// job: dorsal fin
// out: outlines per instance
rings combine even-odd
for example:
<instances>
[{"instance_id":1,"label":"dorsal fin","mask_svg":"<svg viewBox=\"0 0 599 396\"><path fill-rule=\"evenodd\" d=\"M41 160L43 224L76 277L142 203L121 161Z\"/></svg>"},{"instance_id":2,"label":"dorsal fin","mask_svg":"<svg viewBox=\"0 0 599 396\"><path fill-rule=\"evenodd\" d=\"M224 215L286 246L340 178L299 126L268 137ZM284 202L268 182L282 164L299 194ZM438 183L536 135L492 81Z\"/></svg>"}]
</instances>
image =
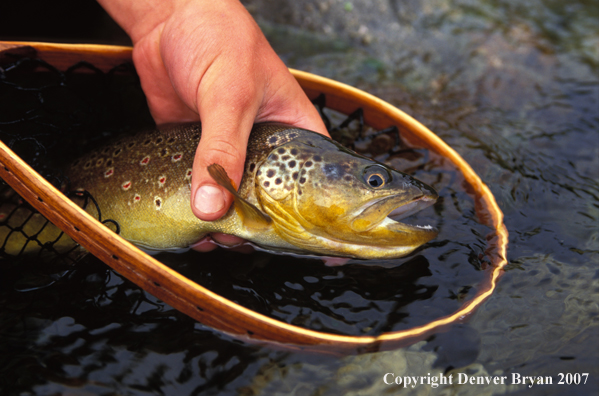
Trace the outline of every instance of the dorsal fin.
<instances>
[{"instance_id":1,"label":"dorsal fin","mask_svg":"<svg viewBox=\"0 0 599 396\"><path fill-rule=\"evenodd\" d=\"M255 206L240 196L236 190L231 180L228 176L225 170L221 165L215 163L208 166L208 171L212 178L220 185L229 191L234 197L235 208L246 226L256 229L263 229L271 226L272 220Z\"/></svg>"}]
</instances>

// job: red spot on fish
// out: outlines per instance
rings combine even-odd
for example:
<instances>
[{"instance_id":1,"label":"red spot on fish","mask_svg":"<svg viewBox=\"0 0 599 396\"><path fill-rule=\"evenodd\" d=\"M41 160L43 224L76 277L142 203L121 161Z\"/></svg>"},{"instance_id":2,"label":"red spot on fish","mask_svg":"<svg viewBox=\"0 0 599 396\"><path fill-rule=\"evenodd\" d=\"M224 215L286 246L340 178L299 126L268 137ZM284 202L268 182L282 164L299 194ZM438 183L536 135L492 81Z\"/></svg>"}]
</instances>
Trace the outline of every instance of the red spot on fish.
<instances>
[{"instance_id":1,"label":"red spot on fish","mask_svg":"<svg viewBox=\"0 0 599 396\"><path fill-rule=\"evenodd\" d=\"M124 189L125 191L130 189L132 184L131 181L126 181L128 182L123 183L121 187L122 187L123 191Z\"/></svg>"},{"instance_id":2,"label":"red spot on fish","mask_svg":"<svg viewBox=\"0 0 599 396\"><path fill-rule=\"evenodd\" d=\"M172 160L173 162L177 162L177 161L181 160L182 156L182 153L177 153L172 156Z\"/></svg>"},{"instance_id":3,"label":"red spot on fish","mask_svg":"<svg viewBox=\"0 0 599 396\"><path fill-rule=\"evenodd\" d=\"M113 175L114 173L114 168L110 168L106 170L105 175L104 173L105 178L107 178Z\"/></svg>"},{"instance_id":4,"label":"red spot on fish","mask_svg":"<svg viewBox=\"0 0 599 396\"><path fill-rule=\"evenodd\" d=\"M160 187L164 186L164 185L166 181L166 176L160 176L159 179L159 183Z\"/></svg>"},{"instance_id":5,"label":"red spot on fish","mask_svg":"<svg viewBox=\"0 0 599 396\"><path fill-rule=\"evenodd\" d=\"M140 162L140 166L141 165L143 166L148 164L150 160L150 156L148 156L144 157Z\"/></svg>"},{"instance_id":6,"label":"red spot on fish","mask_svg":"<svg viewBox=\"0 0 599 396\"><path fill-rule=\"evenodd\" d=\"M139 194L135 194L134 199L135 202L139 202L141 200L141 196Z\"/></svg>"},{"instance_id":7,"label":"red spot on fish","mask_svg":"<svg viewBox=\"0 0 599 396\"><path fill-rule=\"evenodd\" d=\"M4 220L6 218L6 214L4 213L0 213L0 221Z\"/></svg>"}]
</instances>

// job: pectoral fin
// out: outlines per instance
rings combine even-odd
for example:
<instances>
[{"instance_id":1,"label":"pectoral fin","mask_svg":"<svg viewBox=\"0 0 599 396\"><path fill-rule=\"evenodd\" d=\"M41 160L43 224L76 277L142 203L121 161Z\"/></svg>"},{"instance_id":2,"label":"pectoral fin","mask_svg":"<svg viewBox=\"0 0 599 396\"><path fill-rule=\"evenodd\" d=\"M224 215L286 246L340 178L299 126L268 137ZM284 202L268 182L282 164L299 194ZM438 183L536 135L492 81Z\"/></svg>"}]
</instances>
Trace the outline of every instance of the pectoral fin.
<instances>
[{"instance_id":1,"label":"pectoral fin","mask_svg":"<svg viewBox=\"0 0 599 396\"><path fill-rule=\"evenodd\" d=\"M263 229L271 226L272 220L255 206L240 196L236 190L231 180L228 176L225 170L221 165L214 163L207 168L210 175L217 183L229 191L234 197L235 208L246 226L257 229Z\"/></svg>"}]
</instances>

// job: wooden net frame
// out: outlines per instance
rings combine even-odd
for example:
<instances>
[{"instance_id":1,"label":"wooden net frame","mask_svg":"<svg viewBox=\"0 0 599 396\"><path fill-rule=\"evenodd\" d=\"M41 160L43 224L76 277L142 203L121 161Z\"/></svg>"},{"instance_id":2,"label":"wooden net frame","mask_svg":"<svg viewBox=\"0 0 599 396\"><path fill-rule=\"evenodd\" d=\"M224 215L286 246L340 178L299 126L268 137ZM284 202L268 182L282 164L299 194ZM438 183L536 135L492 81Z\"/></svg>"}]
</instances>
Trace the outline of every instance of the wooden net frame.
<instances>
[{"instance_id":1,"label":"wooden net frame","mask_svg":"<svg viewBox=\"0 0 599 396\"><path fill-rule=\"evenodd\" d=\"M278 321L243 307L212 292L183 276L140 250L114 233L76 205L36 172L4 144L0 141L0 176L38 211L89 251L116 271L148 292L180 311L206 325L240 339L290 349L344 354L374 351L409 345L466 318L491 295L505 264L508 234L503 222L503 215L492 193L463 158L436 135L416 120L390 104L360 90L335 81L297 70L290 70L311 100L325 93L327 107L348 115L359 108L363 108L365 124L380 130L396 125L402 132L402 137L411 144L431 150L453 163L463 175L468 191L473 197L478 220L493 230L488 237L487 253L491 261L488 278L482 283L476 295L454 313L414 328L386 333L376 336L345 336L310 330ZM62 71L80 61L89 62L99 69L106 71L131 60L131 48L117 46L6 42L0 42L0 60L6 55L41 59Z\"/></svg>"}]
</instances>

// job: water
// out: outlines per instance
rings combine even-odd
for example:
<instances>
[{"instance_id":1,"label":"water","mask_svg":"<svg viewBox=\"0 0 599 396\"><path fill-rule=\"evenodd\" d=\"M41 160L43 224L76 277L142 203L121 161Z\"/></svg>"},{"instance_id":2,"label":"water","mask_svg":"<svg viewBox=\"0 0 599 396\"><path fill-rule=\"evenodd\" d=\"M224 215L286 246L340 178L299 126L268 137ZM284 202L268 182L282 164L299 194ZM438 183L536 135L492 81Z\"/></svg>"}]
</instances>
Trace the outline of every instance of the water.
<instances>
[{"instance_id":1,"label":"water","mask_svg":"<svg viewBox=\"0 0 599 396\"><path fill-rule=\"evenodd\" d=\"M426 341L398 350L346 357L300 354L245 344L200 325L153 298L94 260L76 268L50 268L38 263L2 268L0 389L9 394L286 394L492 394L503 393L595 395L599 389L598 327L599 299L599 69L599 7L596 2L414 1L401 2L365 1L340 2L248 2L288 65L349 83L388 100L420 120L458 151L490 187L503 211L510 235L507 267L494 294L468 321ZM347 334L369 334L412 326L451 312L474 293L484 276L479 266L484 259L485 228L477 224L468 198L448 174L437 180L427 168L416 169L420 177L435 180L443 199L427 217L442 213L440 243L386 267L357 264L332 269L317 261L284 258L260 253L248 256L233 252L214 252L203 256L163 257L171 266L221 294L255 310L297 325ZM384 375L423 377L454 374L454 385L407 387L384 384ZM458 374L507 376L506 385L455 385ZM555 385L511 385L512 375L551 376ZM586 385L557 385L561 373L589 373Z\"/></svg>"}]
</instances>

